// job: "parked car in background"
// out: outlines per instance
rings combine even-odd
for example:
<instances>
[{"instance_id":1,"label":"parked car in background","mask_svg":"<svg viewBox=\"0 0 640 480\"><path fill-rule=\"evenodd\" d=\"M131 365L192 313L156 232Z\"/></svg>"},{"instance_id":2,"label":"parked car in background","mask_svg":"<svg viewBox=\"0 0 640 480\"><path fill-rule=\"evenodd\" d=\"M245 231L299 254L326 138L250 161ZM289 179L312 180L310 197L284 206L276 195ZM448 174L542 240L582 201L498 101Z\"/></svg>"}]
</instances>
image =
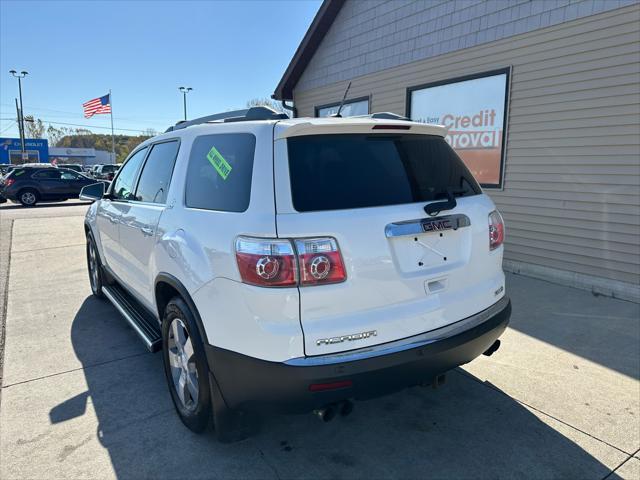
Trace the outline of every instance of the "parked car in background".
<instances>
[{"instance_id":1,"label":"parked car in background","mask_svg":"<svg viewBox=\"0 0 640 480\"><path fill-rule=\"evenodd\" d=\"M4 165L0 165L0 177L2 177L8 174L14 167L13 165L9 164L2 164Z\"/></svg>"},{"instance_id":2,"label":"parked car in background","mask_svg":"<svg viewBox=\"0 0 640 480\"><path fill-rule=\"evenodd\" d=\"M44 167L17 167L0 181L0 195L10 200L19 202L24 206L35 206L38 202L53 201L62 201L72 198L77 198L82 188L88 185L95 184L96 180L69 169Z\"/></svg>"},{"instance_id":3,"label":"parked car in background","mask_svg":"<svg viewBox=\"0 0 640 480\"><path fill-rule=\"evenodd\" d=\"M102 180L106 180L110 181L114 178L114 174L118 171L120 165L114 164L108 164L106 165L101 165L95 170L94 174L94 178Z\"/></svg>"},{"instance_id":4,"label":"parked car in background","mask_svg":"<svg viewBox=\"0 0 640 480\"><path fill-rule=\"evenodd\" d=\"M102 166L102 164L94 164L96 165L92 165L89 170L88 175L95 178L95 173L98 168Z\"/></svg>"},{"instance_id":5,"label":"parked car in background","mask_svg":"<svg viewBox=\"0 0 640 480\"><path fill-rule=\"evenodd\" d=\"M81 173L83 173L83 166L79 164L58 164L57 167L72 170Z\"/></svg>"},{"instance_id":6,"label":"parked car in background","mask_svg":"<svg viewBox=\"0 0 640 480\"><path fill-rule=\"evenodd\" d=\"M89 277L93 293L111 300L151 351L162 351L166 377L177 414L188 428L199 433L212 423L221 440L237 438L234 429L250 412L271 411L298 413L313 411L326 422L339 412L345 415L353 408L350 400L372 398L418 384L440 384L446 371L496 351L512 312L502 268L504 225L501 215L445 138L445 127L414 122L386 113L360 118L290 118L263 107L254 107L241 116L231 111L228 119L188 121L142 143L128 157L106 193L100 184L84 188L81 198L95 201L87 211L85 223Z\"/></svg>"}]
</instances>

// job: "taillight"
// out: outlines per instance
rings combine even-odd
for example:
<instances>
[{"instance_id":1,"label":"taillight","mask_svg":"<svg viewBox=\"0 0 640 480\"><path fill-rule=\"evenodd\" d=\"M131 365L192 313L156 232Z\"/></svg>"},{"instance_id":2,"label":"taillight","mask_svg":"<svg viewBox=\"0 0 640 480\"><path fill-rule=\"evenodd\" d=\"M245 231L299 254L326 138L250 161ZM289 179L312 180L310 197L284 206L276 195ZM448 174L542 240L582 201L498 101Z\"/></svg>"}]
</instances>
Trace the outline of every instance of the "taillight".
<instances>
[{"instance_id":1,"label":"taillight","mask_svg":"<svg viewBox=\"0 0 640 480\"><path fill-rule=\"evenodd\" d=\"M489 242L490 250L494 250L503 244L505 236L504 222L500 213L496 209L490 213L488 218L489 224Z\"/></svg>"},{"instance_id":2,"label":"taillight","mask_svg":"<svg viewBox=\"0 0 640 480\"><path fill-rule=\"evenodd\" d=\"M297 285L297 271L296 260L292 245L289 240L251 238L247 237L239 237L236 241L236 257L242 281L251 285L279 287L292 286Z\"/></svg>"},{"instance_id":3,"label":"taillight","mask_svg":"<svg viewBox=\"0 0 640 480\"><path fill-rule=\"evenodd\" d=\"M345 269L336 240L330 238L290 239L267 239L247 237L239 237L236 241L236 257L242 281L248 284L266 287L306 286L337 283L344 281L346 277ZM295 252L293 247L295 242Z\"/></svg>"},{"instance_id":4,"label":"taillight","mask_svg":"<svg viewBox=\"0 0 640 480\"><path fill-rule=\"evenodd\" d=\"M15 179L13 178L8 178L3 181L5 187L8 187L15 183Z\"/></svg>"},{"instance_id":5,"label":"taillight","mask_svg":"<svg viewBox=\"0 0 640 480\"><path fill-rule=\"evenodd\" d=\"M344 265L336 241L331 238L313 238L309 239L296 239L295 241L300 271L300 285L312 285L338 283L344 281L346 277Z\"/></svg>"}]
</instances>

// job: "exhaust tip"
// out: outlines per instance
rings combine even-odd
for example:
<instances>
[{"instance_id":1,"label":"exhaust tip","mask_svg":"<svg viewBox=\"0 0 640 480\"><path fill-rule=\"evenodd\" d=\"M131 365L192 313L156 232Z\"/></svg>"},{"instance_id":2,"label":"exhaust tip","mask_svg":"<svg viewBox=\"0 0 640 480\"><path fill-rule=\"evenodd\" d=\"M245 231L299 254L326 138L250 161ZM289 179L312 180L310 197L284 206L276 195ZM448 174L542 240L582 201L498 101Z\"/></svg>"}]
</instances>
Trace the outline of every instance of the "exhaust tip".
<instances>
[{"instance_id":1,"label":"exhaust tip","mask_svg":"<svg viewBox=\"0 0 640 480\"><path fill-rule=\"evenodd\" d=\"M335 416L336 412L335 413L335 408L333 406L329 406L324 408L318 409L313 412L319 419L325 423L327 423L331 421Z\"/></svg>"},{"instance_id":2,"label":"exhaust tip","mask_svg":"<svg viewBox=\"0 0 640 480\"><path fill-rule=\"evenodd\" d=\"M482 354L486 356L490 356L494 353L499 349L501 344L500 340L497 340Z\"/></svg>"}]
</instances>

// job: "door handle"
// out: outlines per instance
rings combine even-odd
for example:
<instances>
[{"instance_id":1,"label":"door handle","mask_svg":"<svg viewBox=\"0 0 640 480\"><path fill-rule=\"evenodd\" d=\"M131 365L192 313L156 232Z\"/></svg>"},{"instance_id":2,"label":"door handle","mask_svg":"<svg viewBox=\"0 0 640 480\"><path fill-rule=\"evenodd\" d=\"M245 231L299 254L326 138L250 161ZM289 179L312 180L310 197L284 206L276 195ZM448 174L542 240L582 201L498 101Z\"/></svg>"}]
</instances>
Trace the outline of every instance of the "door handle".
<instances>
[{"instance_id":1,"label":"door handle","mask_svg":"<svg viewBox=\"0 0 640 480\"><path fill-rule=\"evenodd\" d=\"M140 229L144 236L152 236L154 232L152 228L146 227L141 227L141 229Z\"/></svg>"}]
</instances>

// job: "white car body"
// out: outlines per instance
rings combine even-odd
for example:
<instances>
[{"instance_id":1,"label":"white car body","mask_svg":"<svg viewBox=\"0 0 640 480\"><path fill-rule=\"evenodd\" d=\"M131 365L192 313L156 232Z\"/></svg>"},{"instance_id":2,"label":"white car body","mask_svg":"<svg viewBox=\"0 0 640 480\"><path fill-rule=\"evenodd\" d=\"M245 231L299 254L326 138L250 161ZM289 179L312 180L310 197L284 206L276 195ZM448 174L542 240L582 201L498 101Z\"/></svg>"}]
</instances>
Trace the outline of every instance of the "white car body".
<instances>
[{"instance_id":1,"label":"white car body","mask_svg":"<svg viewBox=\"0 0 640 480\"><path fill-rule=\"evenodd\" d=\"M402 134L445 136L445 127L398 120L368 118L288 119L284 120L205 123L162 134L146 141L141 147L177 138L180 144L165 204L103 199L92 204L86 216L86 226L95 239L102 263L132 296L160 319L156 280L165 273L178 280L190 296L201 319L206 341L212 346L262 361L294 365L331 363L340 355L380 348L454 325L495 305L506 295L502 268L503 246L490 250L488 217L497 208L489 197L482 193L457 199L457 206L439 216L459 216L471 222L462 228L425 232L421 222L428 221L423 202L355 209L297 212L292 201L287 140L298 136L370 133L377 124L384 135L388 124L410 128ZM267 288L244 283L238 266L235 247L239 236L280 239L331 237L337 242L347 275L344 282L326 285ZM218 211L187 207L185 186L191 148L196 137L225 133L250 133L256 138L249 207L243 212ZM419 233L405 234L418 226Z\"/></svg>"}]
</instances>

